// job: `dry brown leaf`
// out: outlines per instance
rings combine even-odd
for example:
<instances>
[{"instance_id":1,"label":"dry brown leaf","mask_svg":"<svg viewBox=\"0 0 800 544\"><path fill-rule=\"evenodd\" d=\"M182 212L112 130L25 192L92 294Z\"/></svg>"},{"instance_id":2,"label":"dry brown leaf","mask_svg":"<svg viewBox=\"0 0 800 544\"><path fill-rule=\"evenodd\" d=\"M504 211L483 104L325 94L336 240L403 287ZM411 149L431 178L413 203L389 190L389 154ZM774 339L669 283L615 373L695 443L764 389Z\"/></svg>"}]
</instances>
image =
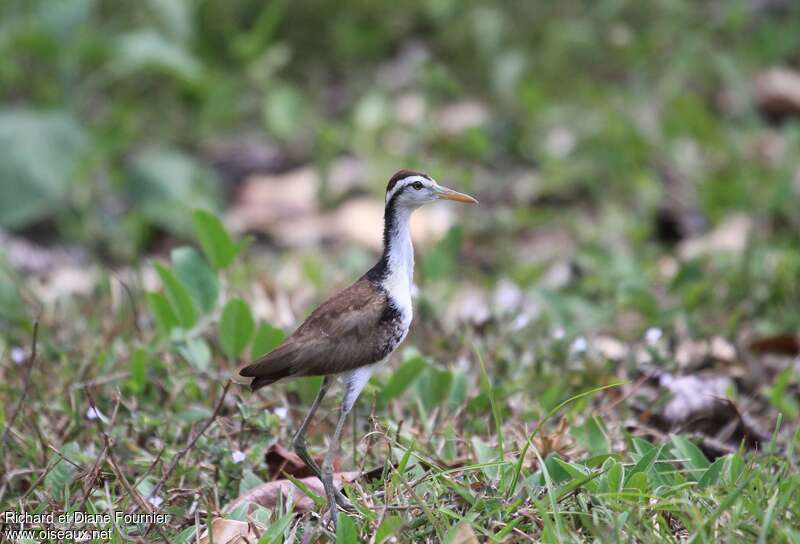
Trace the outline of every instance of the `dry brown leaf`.
<instances>
[{"instance_id":1,"label":"dry brown leaf","mask_svg":"<svg viewBox=\"0 0 800 544\"><path fill-rule=\"evenodd\" d=\"M797 356L800 352L800 336L792 334L782 334L755 339L749 343L749 348L753 353L783 355L788 356Z\"/></svg>"},{"instance_id":2,"label":"dry brown leaf","mask_svg":"<svg viewBox=\"0 0 800 544\"><path fill-rule=\"evenodd\" d=\"M800 72L795 70L781 67L774 67L760 74L755 81L755 99L760 109L769 116L780 117L791 114L800 114Z\"/></svg>"},{"instance_id":3,"label":"dry brown leaf","mask_svg":"<svg viewBox=\"0 0 800 544\"><path fill-rule=\"evenodd\" d=\"M265 460L271 476L274 477L279 476L285 473L297 478L306 478L314 475L298 455L279 444L273 444L268 450L265 455Z\"/></svg>"},{"instance_id":4,"label":"dry brown leaf","mask_svg":"<svg viewBox=\"0 0 800 544\"><path fill-rule=\"evenodd\" d=\"M749 216L742 214L734 214L725 220L711 232L704 236L698 238L686 240L679 245L679 253L682 259L686 260L717 252L742 252L745 248L753 228L753 221Z\"/></svg>"},{"instance_id":5,"label":"dry brown leaf","mask_svg":"<svg viewBox=\"0 0 800 544\"><path fill-rule=\"evenodd\" d=\"M542 458L546 457L551 453L558 453L561 457L570 458L569 453L573 446L573 441L570 435L568 426L569 422L566 416L562 416L556 429L549 433L542 429L532 440Z\"/></svg>"},{"instance_id":6,"label":"dry brown leaf","mask_svg":"<svg viewBox=\"0 0 800 544\"><path fill-rule=\"evenodd\" d=\"M448 541L452 544L479 544L479 541L470 524L466 522L463 522L458 525L454 533Z\"/></svg>"},{"instance_id":7,"label":"dry brown leaf","mask_svg":"<svg viewBox=\"0 0 800 544\"><path fill-rule=\"evenodd\" d=\"M280 497L285 503L291 498L294 505L294 511L302 513L313 510L315 503L289 480L283 479L265 483L254 488L237 498L226 506L224 511L229 513L245 503L256 504L268 509L274 508ZM353 482L362 474L358 472L336 472L333 477L335 486L341 488L343 482ZM323 485L317 477L307 477L299 480L312 491L321 496L325 496Z\"/></svg>"},{"instance_id":8,"label":"dry brown leaf","mask_svg":"<svg viewBox=\"0 0 800 544\"><path fill-rule=\"evenodd\" d=\"M215 544L252 544L258 541L261 535L261 530L254 525L245 522L218 517L213 519L211 526L211 535L207 530L200 536L199 544L208 544L212 542Z\"/></svg>"}]
</instances>

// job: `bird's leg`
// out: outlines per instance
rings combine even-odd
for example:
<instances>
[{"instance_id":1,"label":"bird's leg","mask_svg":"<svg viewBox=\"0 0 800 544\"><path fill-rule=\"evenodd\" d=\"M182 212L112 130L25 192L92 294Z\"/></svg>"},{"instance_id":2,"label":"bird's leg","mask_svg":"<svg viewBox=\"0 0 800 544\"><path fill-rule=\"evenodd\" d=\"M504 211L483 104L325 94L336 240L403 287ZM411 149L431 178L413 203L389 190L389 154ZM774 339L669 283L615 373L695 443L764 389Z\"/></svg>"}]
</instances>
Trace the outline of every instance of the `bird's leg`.
<instances>
[{"instance_id":1,"label":"bird's leg","mask_svg":"<svg viewBox=\"0 0 800 544\"><path fill-rule=\"evenodd\" d=\"M314 415L325 396L329 388L332 381L332 377L324 376L320 389L300 427L293 438L292 444L294 450L316 477L322 481L322 476L320 468L314 460L309 455L306 448L305 435L308 426Z\"/></svg>"},{"instance_id":2,"label":"bird's leg","mask_svg":"<svg viewBox=\"0 0 800 544\"><path fill-rule=\"evenodd\" d=\"M336 506L338 503L345 508L349 508L341 503L337 493L347 500L333 485L333 478L332 461L333 455L338 449L340 436L350 407L343 401L341 410L334 433L331 439L328 450L324 458L322 468L322 481L326 494L331 514L332 523L335 531L337 526L338 512ZM353 506L347 501L350 509Z\"/></svg>"},{"instance_id":3,"label":"bird's leg","mask_svg":"<svg viewBox=\"0 0 800 544\"><path fill-rule=\"evenodd\" d=\"M318 465L308 453L306 448L305 435L308 426L325 396L333 380L331 376L324 376L321 387L300 427L294 436L292 441L293 449L315 476L324 484L322 472ZM335 499L337 504L346 509L355 509L349 501L337 488L335 491Z\"/></svg>"}]
</instances>

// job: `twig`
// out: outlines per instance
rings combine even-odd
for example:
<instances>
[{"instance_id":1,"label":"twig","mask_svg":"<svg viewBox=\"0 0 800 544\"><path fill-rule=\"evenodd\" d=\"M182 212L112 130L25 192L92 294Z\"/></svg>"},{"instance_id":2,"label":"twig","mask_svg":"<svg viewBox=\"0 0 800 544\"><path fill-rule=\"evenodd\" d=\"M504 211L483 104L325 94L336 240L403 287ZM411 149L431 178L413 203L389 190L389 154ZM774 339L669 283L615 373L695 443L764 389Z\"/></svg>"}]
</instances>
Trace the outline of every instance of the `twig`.
<instances>
[{"instance_id":1,"label":"twig","mask_svg":"<svg viewBox=\"0 0 800 544\"><path fill-rule=\"evenodd\" d=\"M104 441L104 447L106 458L110 464L116 478L134 502L148 513L152 513L152 509L137 490L133 488L124 475L115 458L112 447L113 443L111 438L102 426L102 421L98 418L97 425ZM121 397L118 392L110 424L113 425L116 417ZM91 406L97 412L96 405L90 389L88 386L85 390ZM169 540L161 527L157 527L157 531L165 543L169 544Z\"/></svg>"},{"instance_id":2,"label":"twig","mask_svg":"<svg viewBox=\"0 0 800 544\"><path fill-rule=\"evenodd\" d=\"M138 309L135 298L130 288L124 280L120 276L120 275L113 271L111 272L123 288L127 295L132 309L133 317L133 321L134 327L139 335L140 337L142 333L139 324L139 314Z\"/></svg>"},{"instance_id":3,"label":"twig","mask_svg":"<svg viewBox=\"0 0 800 544\"><path fill-rule=\"evenodd\" d=\"M39 321L34 321L32 337L32 348L25 374L23 380L23 386L21 395L11 415L6 424L0 443L0 454L5 450L9 432L15 421L28 394L33 369L36 357L36 353Z\"/></svg>"},{"instance_id":4,"label":"twig","mask_svg":"<svg viewBox=\"0 0 800 544\"><path fill-rule=\"evenodd\" d=\"M158 493L174 471L181 460L187 453L193 449L194 445L220 413L225 398L232 382L229 379L224 388L222 394L212 414L205 422L202 426L190 439L186 446L173 457L167 470L160 480L153 489L148 497L154 497Z\"/></svg>"},{"instance_id":5,"label":"twig","mask_svg":"<svg viewBox=\"0 0 800 544\"><path fill-rule=\"evenodd\" d=\"M232 381L228 380L225 385L224 388L212 415L206 420L202 426L190 439L184 448L179 451L172 459L165 473L147 497L151 498L155 497L165 484L184 456L193 449L197 441L217 418L221 410ZM144 533L146 538L154 523L150 523ZM160 509L160 507L156 507L156 514Z\"/></svg>"}]
</instances>

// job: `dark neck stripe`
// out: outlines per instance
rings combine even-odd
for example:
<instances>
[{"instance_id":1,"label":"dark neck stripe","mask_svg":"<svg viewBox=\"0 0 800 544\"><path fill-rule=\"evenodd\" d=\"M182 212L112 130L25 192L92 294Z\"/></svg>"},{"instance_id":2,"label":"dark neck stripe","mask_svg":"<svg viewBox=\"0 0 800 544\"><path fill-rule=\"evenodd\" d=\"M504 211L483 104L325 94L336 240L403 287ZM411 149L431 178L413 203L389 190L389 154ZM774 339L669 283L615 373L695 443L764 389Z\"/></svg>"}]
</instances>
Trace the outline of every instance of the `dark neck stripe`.
<instances>
[{"instance_id":1,"label":"dark neck stripe","mask_svg":"<svg viewBox=\"0 0 800 544\"><path fill-rule=\"evenodd\" d=\"M374 267L366 273L366 278L373 282L380 282L389 275L388 262L393 237L397 229L397 216L398 212L397 207L397 197L407 189L407 186L399 189L390 199L386 205L384 215L383 246L383 251L381 257Z\"/></svg>"}]
</instances>

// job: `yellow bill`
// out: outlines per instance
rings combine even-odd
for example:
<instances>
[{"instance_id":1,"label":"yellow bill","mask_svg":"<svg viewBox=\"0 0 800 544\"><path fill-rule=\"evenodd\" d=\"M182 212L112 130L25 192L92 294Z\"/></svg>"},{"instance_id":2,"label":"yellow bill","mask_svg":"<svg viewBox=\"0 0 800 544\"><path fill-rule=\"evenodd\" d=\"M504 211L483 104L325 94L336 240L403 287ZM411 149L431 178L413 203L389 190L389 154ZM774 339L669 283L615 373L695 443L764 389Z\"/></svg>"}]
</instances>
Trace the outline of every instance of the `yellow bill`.
<instances>
[{"instance_id":1,"label":"yellow bill","mask_svg":"<svg viewBox=\"0 0 800 544\"><path fill-rule=\"evenodd\" d=\"M471 196L454 190L449 188L443 187L438 187L437 195L439 199L444 199L470 204L478 204L477 200Z\"/></svg>"}]
</instances>

